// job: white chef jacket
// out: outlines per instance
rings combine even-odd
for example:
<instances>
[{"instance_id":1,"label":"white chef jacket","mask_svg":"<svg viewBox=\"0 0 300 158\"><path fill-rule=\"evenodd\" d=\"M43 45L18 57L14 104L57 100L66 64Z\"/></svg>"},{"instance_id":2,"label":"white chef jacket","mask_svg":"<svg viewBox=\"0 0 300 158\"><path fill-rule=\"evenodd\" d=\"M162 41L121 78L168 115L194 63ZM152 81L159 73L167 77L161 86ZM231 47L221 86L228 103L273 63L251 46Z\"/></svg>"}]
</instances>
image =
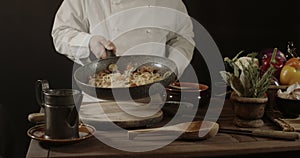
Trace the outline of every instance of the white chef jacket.
<instances>
[{"instance_id":1,"label":"white chef jacket","mask_svg":"<svg viewBox=\"0 0 300 158\"><path fill-rule=\"evenodd\" d=\"M56 14L52 32L53 41L56 49L59 53L63 54L78 63L83 64L90 55L89 42L90 38L95 35L99 35L113 42L116 47L117 55L131 55L135 54L154 55L167 57L175 62L180 76L189 63L192 58L194 49L194 43L193 38L194 36L192 22L182 1L180 0L64 0Z\"/></svg>"}]
</instances>

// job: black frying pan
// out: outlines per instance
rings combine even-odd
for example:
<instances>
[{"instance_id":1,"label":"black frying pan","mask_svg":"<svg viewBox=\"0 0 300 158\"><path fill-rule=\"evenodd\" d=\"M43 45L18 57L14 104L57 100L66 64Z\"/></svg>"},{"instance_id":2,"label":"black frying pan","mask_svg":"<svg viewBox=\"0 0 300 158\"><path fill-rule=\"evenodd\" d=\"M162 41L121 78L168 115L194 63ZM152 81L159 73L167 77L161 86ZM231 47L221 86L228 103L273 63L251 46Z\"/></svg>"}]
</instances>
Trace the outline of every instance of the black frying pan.
<instances>
[{"instance_id":1,"label":"black frying pan","mask_svg":"<svg viewBox=\"0 0 300 158\"><path fill-rule=\"evenodd\" d=\"M176 64L171 60L167 58L157 56L145 55L134 55L130 56L125 56L113 57L97 61L92 62L77 69L74 74L74 78L76 82L80 89L89 95L100 99L109 100L127 100L144 98L148 97L153 94L162 93L160 92L165 91L164 88L168 86L177 79L176 77L177 71ZM164 75L168 71L172 72L167 77L160 81L145 85L133 87L111 88L101 88L93 86L88 84L89 77L97 72L102 71L107 69L109 64L116 64L120 69L124 69L130 64L135 67L139 67L140 65L144 65L151 66L157 68L160 75ZM161 84L155 84L159 82Z\"/></svg>"}]
</instances>

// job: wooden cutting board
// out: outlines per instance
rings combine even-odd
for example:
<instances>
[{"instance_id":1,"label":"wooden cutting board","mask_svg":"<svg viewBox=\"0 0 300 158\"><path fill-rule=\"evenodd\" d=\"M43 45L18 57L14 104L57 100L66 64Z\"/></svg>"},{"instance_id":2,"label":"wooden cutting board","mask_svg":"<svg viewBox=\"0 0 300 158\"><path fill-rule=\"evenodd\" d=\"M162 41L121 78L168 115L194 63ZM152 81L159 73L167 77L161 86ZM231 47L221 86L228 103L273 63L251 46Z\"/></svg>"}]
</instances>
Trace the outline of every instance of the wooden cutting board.
<instances>
[{"instance_id":1,"label":"wooden cutting board","mask_svg":"<svg viewBox=\"0 0 300 158\"><path fill-rule=\"evenodd\" d=\"M107 129L112 123L122 128L133 128L150 126L157 123L161 122L163 118L163 113L160 109L160 103L149 105L145 103L125 102L96 102L94 103L87 103L81 106L79 113L80 119L85 123L90 124L98 128L102 127Z\"/></svg>"}]
</instances>

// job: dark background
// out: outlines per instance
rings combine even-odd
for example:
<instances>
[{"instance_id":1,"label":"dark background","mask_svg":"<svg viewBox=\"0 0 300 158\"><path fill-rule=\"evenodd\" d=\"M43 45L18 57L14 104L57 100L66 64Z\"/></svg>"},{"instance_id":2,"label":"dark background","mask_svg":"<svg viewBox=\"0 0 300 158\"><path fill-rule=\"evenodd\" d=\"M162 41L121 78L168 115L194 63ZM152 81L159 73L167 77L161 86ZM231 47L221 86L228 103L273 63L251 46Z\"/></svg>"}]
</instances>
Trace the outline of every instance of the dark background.
<instances>
[{"instance_id":1,"label":"dark background","mask_svg":"<svg viewBox=\"0 0 300 158\"><path fill-rule=\"evenodd\" d=\"M1 34L0 72L1 74L0 81L1 85L0 90L0 120L0 157L25 157L29 141L26 131L34 125L27 121L27 115L33 112L38 112L39 106L36 104L34 86L36 80L41 79L49 79L51 88L71 88L72 84L72 74L73 62L55 52L50 34L54 16L62 0L1 0L0 4ZM185 0L190 15L203 25L209 32L217 44L223 56L227 56L232 57L241 50L258 51L265 48L276 47L285 52L288 40L294 41L300 48L300 19L297 10L299 7L297 0L194 0ZM196 54L192 62L198 74L200 82L209 84L210 81L206 67L205 62L200 55Z\"/></svg>"}]
</instances>

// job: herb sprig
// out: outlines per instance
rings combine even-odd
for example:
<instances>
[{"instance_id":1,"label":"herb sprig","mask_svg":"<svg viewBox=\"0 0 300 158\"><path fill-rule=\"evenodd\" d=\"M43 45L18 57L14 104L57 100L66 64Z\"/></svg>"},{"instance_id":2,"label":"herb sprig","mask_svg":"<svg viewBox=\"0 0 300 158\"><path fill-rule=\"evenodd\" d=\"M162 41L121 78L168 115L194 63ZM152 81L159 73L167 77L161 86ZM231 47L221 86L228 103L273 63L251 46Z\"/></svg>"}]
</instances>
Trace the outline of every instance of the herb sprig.
<instances>
[{"instance_id":1,"label":"herb sprig","mask_svg":"<svg viewBox=\"0 0 300 158\"><path fill-rule=\"evenodd\" d=\"M234 69L233 74L232 72L222 71L220 72L222 77L228 86L230 86L237 94L237 95L241 97L260 98L264 97L265 94L272 82L272 78L275 71L275 68L271 65L268 70L262 75L260 75L260 68L257 62L255 57L257 54L256 52L246 55L248 56L243 58L246 60L238 60L241 58L239 57L242 52L240 52L232 59L226 58L228 57L224 58L224 62L227 62L228 65Z\"/></svg>"}]
</instances>

